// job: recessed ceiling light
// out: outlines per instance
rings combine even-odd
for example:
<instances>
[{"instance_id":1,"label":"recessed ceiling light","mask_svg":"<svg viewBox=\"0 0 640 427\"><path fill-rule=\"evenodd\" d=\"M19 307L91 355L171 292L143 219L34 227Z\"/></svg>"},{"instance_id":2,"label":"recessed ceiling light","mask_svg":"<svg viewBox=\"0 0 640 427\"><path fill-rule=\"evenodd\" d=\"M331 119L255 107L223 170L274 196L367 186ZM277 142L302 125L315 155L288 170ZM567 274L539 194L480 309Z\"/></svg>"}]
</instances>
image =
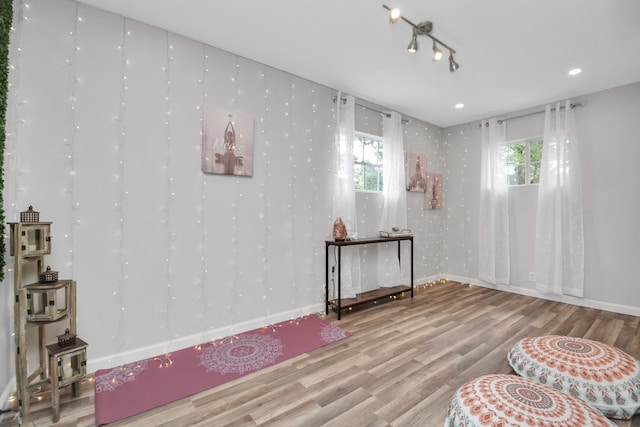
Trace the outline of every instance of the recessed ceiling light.
<instances>
[{"instance_id":1,"label":"recessed ceiling light","mask_svg":"<svg viewBox=\"0 0 640 427\"><path fill-rule=\"evenodd\" d=\"M580 74L582 71L582 69L578 68L574 68L569 71L568 74L572 76Z\"/></svg>"},{"instance_id":2,"label":"recessed ceiling light","mask_svg":"<svg viewBox=\"0 0 640 427\"><path fill-rule=\"evenodd\" d=\"M460 109L464 108L464 104L463 103L459 103L455 105L455 107L456 109Z\"/></svg>"}]
</instances>

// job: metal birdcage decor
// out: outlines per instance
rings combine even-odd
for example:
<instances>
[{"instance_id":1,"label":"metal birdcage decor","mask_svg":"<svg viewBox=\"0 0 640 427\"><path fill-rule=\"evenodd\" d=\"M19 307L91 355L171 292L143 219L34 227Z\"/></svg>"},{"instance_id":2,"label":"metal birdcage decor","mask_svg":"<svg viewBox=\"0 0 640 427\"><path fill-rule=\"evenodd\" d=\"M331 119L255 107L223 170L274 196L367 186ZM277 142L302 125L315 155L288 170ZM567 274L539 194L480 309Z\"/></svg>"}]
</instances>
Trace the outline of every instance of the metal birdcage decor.
<instances>
[{"instance_id":1,"label":"metal birdcage decor","mask_svg":"<svg viewBox=\"0 0 640 427\"><path fill-rule=\"evenodd\" d=\"M39 280L41 283L54 282L58 281L58 271L53 271L50 266L47 266L46 270L39 275Z\"/></svg>"},{"instance_id":2,"label":"metal birdcage decor","mask_svg":"<svg viewBox=\"0 0 640 427\"><path fill-rule=\"evenodd\" d=\"M27 211L22 211L20 214L20 221L23 222L39 222L39 213L38 211L34 211L32 206L29 206Z\"/></svg>"},{"instance_id":3,"label":"metal birdcage decor","mask_svg":"<svg viewBox=\"0 0 640 427\"><path fill-rule=\"evenodd\" d=\"M57 336L58 344L59 347L65 347L72 346L76 344L76 339L77 335L69 332L71 331L67 328L65 331L65 333Z\"/></svg>"}]
</instances>

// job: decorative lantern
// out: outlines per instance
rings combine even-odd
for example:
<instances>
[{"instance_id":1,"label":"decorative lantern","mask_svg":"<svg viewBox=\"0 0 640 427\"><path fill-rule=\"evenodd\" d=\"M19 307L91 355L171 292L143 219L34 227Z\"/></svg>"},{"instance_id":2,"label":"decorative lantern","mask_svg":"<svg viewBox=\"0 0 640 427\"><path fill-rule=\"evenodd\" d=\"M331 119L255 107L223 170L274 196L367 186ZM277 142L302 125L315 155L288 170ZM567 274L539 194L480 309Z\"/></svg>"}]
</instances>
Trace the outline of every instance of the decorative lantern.
<instances>
[{"instance_id":1,"label":"decorative lantern","mask_svg":"<svg viewBox=\"0 0 640 427\"><path fill-rule=\"evenodd\" d=\"M40 281L41 283L54 282L58 281L58 272L56 271L52 271L50 266L47 266L46 271L40 274Z\"/></svg>"},{"instance_id":2,"label":"decorative lantern","mask_svg":"<svg viewBox=\"0 0 640 427\"><path fill-rule=\"evenodd\" d=\"M76 344L76 340L77 336L78 335L70 333L68 328L67 327L64 334L60 335L57 336L58 342L58 346L61 347L66 347L71 346Z\"/></svg>"},{"instance_id":3,"label":"decorative lantern","mask_svg":"<svg viewBox=\"0 0 640 427\"><path fill-rule=\"evenodd\" d=\"M51 241L50 230L51 222L23 222L19 223L8 223L11 225L10 246L10 255L14 256L18 255L26 258L30 257L46 255L51 253ZM14 246L18 244L17 248Z\"/></svg>"},{"instance_id":4,"label":"decorative lantern","mask_svg":"<svg viewBox=\"0 0 640 427\"><path fill-rule=\"evenodd\" d=\"M29 206L27 211L22 211L20 214L20 221L23 222L39 222L39 213L38 211L34 211L32 206Z\"/></svg>"},{"instance_id":5,"label":"decorative lantern","mask_svg":"<svg viewBox=\"0 0 640 427\"><path fill-rule=\"evenodd\" d=\"M86 350L88 344L79 338L75 338L76 342L74 345L63 347L58 346L58 344L47 345L46 347L49 354L50 364L52 360L54 365L50 365L52 378L57 376L59 388L81 379L86 373L86 365L87 361Z\"/></svg>"},{"instance_id":6,"label":"decorative lantern","mask_svg":"<svg viewBox=\"0 0 640 427\"><path fill-rule=\"evenodd\" d=\"M57 344L46 345L48 354L49 370L51 381L51 386L53 417L53 423L58 422L60 417L59 397L61 388L70 384L72 385L74 397L79 397L81 391L80 382L86 374L87 354L87 348L88 344L74 335L75 344L62 347Z\"/></svg>"},{"instance_id":7,"label":"decorative lantern","mask_svg":"<svg viewBox=\"0 0 640 427\"><path fill-rule=\"evenodd\" d=\"M45 322L54 321L70 313L70 300L71 296L70 289L73 280L63 280L49 283L37 283L25 286L27 302L27 320L31 322Z\"/></svg>"}]
</instances>

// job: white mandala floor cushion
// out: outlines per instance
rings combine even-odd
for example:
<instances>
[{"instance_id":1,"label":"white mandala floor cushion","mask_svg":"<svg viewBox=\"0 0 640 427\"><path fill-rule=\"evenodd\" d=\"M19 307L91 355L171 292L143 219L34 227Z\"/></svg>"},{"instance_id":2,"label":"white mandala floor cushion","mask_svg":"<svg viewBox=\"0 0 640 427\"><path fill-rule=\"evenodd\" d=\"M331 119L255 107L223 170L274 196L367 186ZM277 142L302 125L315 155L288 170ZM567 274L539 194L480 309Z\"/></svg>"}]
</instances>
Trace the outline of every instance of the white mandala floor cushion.
<instances>
[{"instance_id":1,"label":"white mandala floor cushion","mask_svg":"<svg viewBox=\"0 0 640 427\"><path fill-rule=\"evenodd\" d=\"M608 417L623 419L630 419L640 409L640 362L620 349L598 342L582 338L551 335L553 336L530 337L522 339L511 348L507 356L509 363L516 373L522 376L550 386L588 402Z\"/></svg>"},{"instance_id":2,"label":"white mandala floor cushion","mask_svg":"<svg viewBox=\"0 0 640 427\"><path fill-rule=\"evenodd\" d=\"M444 425L446 427L504 427L511 426L530 427L534 426L555 427L610 427L615 425L602 414L582 400L571 396L556 389L529 379L513 375L487 375L468 382L458 389L452 398Z\"/></svg>"}]
</instances>

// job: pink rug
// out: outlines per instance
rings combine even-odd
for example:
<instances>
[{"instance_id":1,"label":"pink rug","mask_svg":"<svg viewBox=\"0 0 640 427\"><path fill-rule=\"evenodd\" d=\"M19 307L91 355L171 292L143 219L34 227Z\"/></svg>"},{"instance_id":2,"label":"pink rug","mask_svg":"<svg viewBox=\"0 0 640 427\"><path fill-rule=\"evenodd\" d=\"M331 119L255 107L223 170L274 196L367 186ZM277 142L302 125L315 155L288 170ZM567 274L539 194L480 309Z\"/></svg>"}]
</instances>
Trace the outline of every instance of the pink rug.
<instances>
[{"instance_id":1,"label":"pink rug","mask_svg":"<svg viewBox=\"0 0 640 427\"><path fill-rule=\"evenodd\" d=\"M129 417L216 386L350 336L350 333L312 314L298 319L283 322L230 337L106 370L97 370L95 377L95 411L96 425L103 425Z\"/></svg>"}]
</instances>

